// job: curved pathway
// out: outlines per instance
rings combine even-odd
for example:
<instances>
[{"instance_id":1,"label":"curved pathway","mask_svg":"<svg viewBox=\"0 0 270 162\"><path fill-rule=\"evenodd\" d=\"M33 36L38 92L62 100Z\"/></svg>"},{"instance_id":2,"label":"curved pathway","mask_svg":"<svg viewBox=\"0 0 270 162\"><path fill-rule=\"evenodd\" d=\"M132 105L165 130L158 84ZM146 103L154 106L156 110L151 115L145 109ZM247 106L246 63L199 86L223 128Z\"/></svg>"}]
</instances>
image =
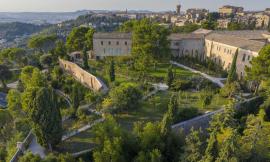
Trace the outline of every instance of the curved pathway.
<instances>
[{"instance_id":1,"label":"curved pathway","mask_svg":"<svg viewBox=\"0 0 270 162\"><path fill-rule=\"evenodd\" d=\"M193 69L182 64L178 63L174 61L170 61L170 63L176 66L183 68L192 72L195 73L199 74L210 81L222 88L223 86L224 88L224 83L221 82L227 79L225 78L219 78L211 76L200 71Z\"/></svg>"}]
</instances>

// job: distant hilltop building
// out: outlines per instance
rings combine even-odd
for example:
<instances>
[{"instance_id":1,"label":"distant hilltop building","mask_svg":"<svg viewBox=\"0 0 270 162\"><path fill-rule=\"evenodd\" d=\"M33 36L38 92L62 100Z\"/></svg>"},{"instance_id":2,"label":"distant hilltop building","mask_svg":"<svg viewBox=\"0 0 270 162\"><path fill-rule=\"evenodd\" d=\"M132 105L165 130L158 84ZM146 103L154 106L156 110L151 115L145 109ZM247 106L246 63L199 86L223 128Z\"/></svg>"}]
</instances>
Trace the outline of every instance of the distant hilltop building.
<instances>
[{"instance_id":1,"label":"distant hilltop building","mask_svg":"<svg viewBox=\"0 0 270 162\"><path fill-rule=\"evenodd\" d=\"M176 12L179 16L181 13L181 4L179 3L176 7Z\"/></svg>"},{"instance_id":2,"label":"distant hilltop building","mask_svg":"<svg viewBox=\"0 0 270 162\"><path fill-rule=\"evenodd\" d=\"M233 15L237 13L240 13L244 11L244 8L243 7L239 7L227 5L224 6L220 8L219 7L219 12L221 16L228 16L233 14Z\"/></svg>"}]
</instances>

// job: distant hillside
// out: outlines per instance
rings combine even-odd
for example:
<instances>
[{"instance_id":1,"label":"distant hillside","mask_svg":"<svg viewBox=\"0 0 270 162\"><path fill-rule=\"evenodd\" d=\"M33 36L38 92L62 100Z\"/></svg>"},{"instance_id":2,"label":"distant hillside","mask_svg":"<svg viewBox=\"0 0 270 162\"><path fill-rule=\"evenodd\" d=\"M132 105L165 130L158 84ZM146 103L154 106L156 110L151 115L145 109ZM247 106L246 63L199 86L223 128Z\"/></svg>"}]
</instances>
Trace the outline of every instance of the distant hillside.
<instances>
[{"instance_id":1,"label":"distant hillside","mask_svg":"<svg viewBox=\"0 0 270 162\"><path fill-rule=\"evenodd\" d=\"M76 19L78 16L83 15L89 13L89 11L85 10L81 11L71 12L17 12L0 12L0 23L20 22L24 23L28 23L40 25L41 24L45 24L49 23L50 24L54 24L69 20L74 19Z\"/></svg>"},{"instance_id":2,"label":"distant hillside","mask_svg":"<svg viewBox=\"0 0 270 162\"><path fill-rule=\"evenodd\" d=\"M8 41L10 41L18 37L30 35L32 34L40 31L46 27L48 27L48 25L45 26L29 24L25 23L16 22L12 23L0 23L0 39L4 39Z\"/></svg>"},{"instance_id":3,"label":"distant hillside","mask_svg":"<svg viewBox=\"0 0 270 162\"><path fill-rule=\"evenodd\" d=\"M78 17L79 18L73 20L69 20L57 25L53 25L43 30L42 33L47 34L55 34L59 36L59 37L66 38L72 29L72 28L76 27L81 26L81 25L95 28L96 31L101 32L109 32L117 30L119 26L123 23L128 20L127 18L116 16L112 14L105 15L101 15L93 13L90 14L82 15Z\"/></svg>"}]
</instances>

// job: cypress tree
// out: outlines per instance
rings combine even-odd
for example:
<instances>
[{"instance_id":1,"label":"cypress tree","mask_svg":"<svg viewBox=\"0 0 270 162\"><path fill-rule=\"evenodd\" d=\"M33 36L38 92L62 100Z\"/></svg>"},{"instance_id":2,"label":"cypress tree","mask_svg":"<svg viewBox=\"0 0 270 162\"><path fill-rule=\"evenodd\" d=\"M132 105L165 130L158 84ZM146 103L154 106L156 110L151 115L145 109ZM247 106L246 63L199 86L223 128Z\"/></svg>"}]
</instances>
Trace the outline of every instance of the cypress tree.
<instances>
[{"instance_id":1,"label":"cypress tree","mask_svg":"<svg viewBox=\"0 0 270 162\"><path fill-rule=\"evenodd\" d=\"M51 150L53 149L51 148L61 142L62 134L62 119L58 103L57 95L55 93L52 88L36 88L32 90L33 98L30 98L29 103L29 108L28 115L33 126L34 133L36 134L37 139L38 143L45 147L50 149Z\"/></svg>"},{"instance_id":2,"label":"cypress tree","mask_svg":"<svg viewBox=\"0 0 270 162\"><path fill-rule=\"evenodd\" d=\"M238 49L237 49L233 59L233 61L228 75L227 82L227 83L231 83L237 80L236 66L237 62L238 53Z\"/></svg>"},{"instance_id":3,"label":"cypress tree","mask_svg":"<svg viewBox=\"0 0 270 162\"><path fill-rule=\"evenodd\" d=\"M87 71L89 69L88 58L87 52L87 48L85 47L83 50L83 61L84 67Z\"/></svg>"},{"instance_id":4,"label":"cypress tree","mask_svg":"<svg viewBox=\"0 0 270 162\"><path fill-rule=\"evenodd\" d=\"M113 82L115 81L115 65L114 60L111 60L110 65L109 71L110 81Z\"/></svg>"},{"instance_id":5,"label":"cypress tree","mask_svg":"<svg viewBox=\"0 0 270 162\"><path fill-rule=\"evenodd\" d=\"M208 143L205 153L204 160L202 161L210 162L214 162L218 156L218 147L217 134L217 130L213 130L211 133L209 138L207 142L208 142Z\"/></svg>"},{"instance_id":6,"label":"cypress tree","mask_svg":"<svg viewBox=\"0 0 270 162\"><path fill-rule=\"evenodd\" d=\"M224 142L219 152L219 156L216 161L217 162L236 161L238 161L238 154L239 148L237 142L238 138L238 134L237 130L234 130L230 136Z\"/></svg>"},{"instance_id":7,"label":"cypress tree","mask_svg":"<svg viewBox=\"0 0 270 162\"><path fill-rule=\"evenodd\" d=\"M181 160L181 161L186 162L197 162L201 160L203 155L203 144L201 136L201 130L199 131L194 131L193 127L191 130L191 132L186 138L186 146L184 151L184 155Z\"/></svg>"},{"instance_id":8,"label":"cypress tree","mask_svg":"<svg viewBox=\"0 0 270 162\"><path fill-rule=\"evenodd\" d=\"M167 84L170 88L172 84L174 79L174 75L172 70L172 66L170 66L167 73Z\"/></svg>"},{"instance_id":9,"label":"cypress tree","mask_svg":"<svg viewBox=\"0 0 270 162\"><path fill-rule=\"evenodd\" d=\"M75 84L74 86L73 84L72 91L72 106L73 110L72 117L76 117L77 110L79 107L79 101L80 103L79 94L79 90L77 84Z\"/></svg>"},{"instance_id":10,"label":"cypress tree","mask_svg":"<svg viewBox=\"0 0 270 162\"><path fill-rule=\"evenodd\" d=\"M164 116L162 120L160 126L161 124L161 134L165 136L167 135L170 130L170 128L174 121L174 116L177 110L178 106L177 100L175 95L172 95L170 101L168 105L168 110Z\"/></svg>"}]
</instances>

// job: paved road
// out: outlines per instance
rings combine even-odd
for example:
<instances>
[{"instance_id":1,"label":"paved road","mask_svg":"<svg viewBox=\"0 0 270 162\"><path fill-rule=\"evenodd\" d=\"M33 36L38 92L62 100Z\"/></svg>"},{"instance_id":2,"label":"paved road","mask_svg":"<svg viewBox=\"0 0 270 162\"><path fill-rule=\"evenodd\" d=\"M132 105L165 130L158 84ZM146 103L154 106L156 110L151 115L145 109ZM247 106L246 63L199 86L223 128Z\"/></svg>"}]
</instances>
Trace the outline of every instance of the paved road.
<instances>
[{"instance_id":1,"label":"paved road","mask_svg":"<svg viewBox=\"0 0 270 162\"><path fill-rule=\"evenodd\" d=\"M36 155L38 155L42 158L45 158L46 154L45 153L45 149L39 144L38 143L36 137L34 137L30 144L28 148L29 151Z\"/></svg>"},{"instance_id":2,"label":"paved road","mask_svg":"<svg viewBox=\"0 0 270 162\"><path fill-rule=\"evenodd\" d=\"M16 89L18 84L18 81L15 81L15 82L7 84L7 87L11 89Z\"/></svg>"},{"instance_id":3,"label":"paved road","mask_svg":"<svg viewBox=\"0 0 270 162\"><path fill-rule=\"evenodd\" d=\"M180 64L174 61L170 61L171 63L172 64L179 67L183 68L192 72L195 73L199 74L210 81L216 84L220 87L222 87L220 88L224 87L224 83L221 82L227 79L225 78L220 78L214 77L199 71L186 66L182 64Z\"/></svg>"},{"instance_id":4,"label":"paved road","mask_svg":"<svg viewBox=\"0 0 270 162\"><path fill-rule=\"evenodd\" d=\"M71 108L72 106L71 100L68 95L61 91L57 89L55 89L56 93L64 98L64 100L68 103Z\"/></svg>"}]
</instances>

